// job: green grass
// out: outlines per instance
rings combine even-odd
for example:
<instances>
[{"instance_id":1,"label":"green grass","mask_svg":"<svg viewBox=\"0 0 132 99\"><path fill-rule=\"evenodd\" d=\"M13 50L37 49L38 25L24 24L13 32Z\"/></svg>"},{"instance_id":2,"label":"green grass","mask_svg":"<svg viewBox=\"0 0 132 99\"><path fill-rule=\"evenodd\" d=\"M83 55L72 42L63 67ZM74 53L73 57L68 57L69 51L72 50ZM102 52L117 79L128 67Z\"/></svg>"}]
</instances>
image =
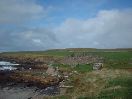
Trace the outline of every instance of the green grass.
<instances>
[{"instance_id":1,"label":"green grass","mask_svg":"<svg viewBox=\"0 0 132 99\"><path fill-rule=\"evenodd\" d=\"M88 72L93 70L92 67L92 65L86 64L81 64L77 65L75 68L74 66L74 70L75 70L82 73Z\"/></svg>"},{"instance_id":2,"label":"green grass","mask_svg":"<svg viewBox=\"0 0 132 99\"><path fill-rule=\"evenodd\" d=\"M78 72L83 73L89 72L93 70L92 67L92 65L90 64L80 64L76 65L73 69L71 66L62 64L54 64L51 66L57 67L58 65L59 68L68 69L72 71L73 70Z\"/></svg>"},{"instance_id":3,"label":"green grass","mask_svg":"<svg viewBox=\"0 0 132 99\"><path fill-rule=\"evenodd\" d=\"M60 56L66 56L74 54L73 53L77 54L75 53L82 53L83 54L84 53L92 55L96 55L104 57L108 59L122 59L120 60L124 59L128 59L132 58L132 51L128 51L114 52L104 52L106 51L102 49L90 50L87 51L86 49L85 51L81 50L79 52L77 51L71 51L64 49L60 50L62 49L58 50L54 50L40 51L27 51L13 52L5 52L1 54L7 54L8 55L9 54L14 55L12 54L16 55L14 54L19 55L45 55Z\"/></svg>"},{"instance_id":4,"label":"green grass","mask_svg":"<svg viewBox=\"0 0 132 99\"><path fill-rule=\"evenodd\" d=\"M70 68L70 66L68 65L55 63L51 65L54 67L59 67Z\"/></svg>"},{"instance_id":5,"label":"green grass","mask_svg":"<svg viewBox=\"0 0 132 99\"><path fill-rule=\"evenodd\" d=\"M94 95L93 97L87 96L81 96L77 99L96 99L96 97Z\"/></svg>"},{"instance_id":6,"label":"green grass","mask_svg":"<svg viewBox=\"0 0 132 99\"><path fill-rule=\"evenodd\" d=\"M54 97L53 99L70 99L72 97L65 95L61 95L63 96Z\"/></svg>"},{"instance_id":7,"label":"green grass","mask_svg":"<svg viewBox=\"0 0 132 99\"><path fill-rule=\"evenodd\" d=\"M49 97L51 96L46 96L42 99L72 99L71 96L67 95L61 95L59 96L55 96Z\"/></svg>"},{"instance_id":8,"label":"green grass","mask_svg":"<svg viewBox=\"0 0 132 99\"><path fill-rule=\"evenodd\" d=\"M46 55L51 56L63 56L61 57L67 56L73 54L71 52L64 50L50 50L46 51L28 51L14 52L5 52L1 54L8 55L19 55L26 56L24 55L38 56L42 56Z\"/></svg>"},{"instance_id":9,"label":"green grass","mask_svg":"<svg viewBox=\"0 0 132 99\"><path fill-rule=\"evenodd\" d=\"M121 60L128 59L132 58L132 52L100 52L97 51L93 52L84 52L89 55L90 54L91 55L95 55L99 56L104 57L107 59L112 59L119 60L120 59ZM77 53L76 51L75 53ZM83 53L83 52L82 51L82 53Z\"/></svg>"},{"instance_id":10,"label":"green grass","mask_svg":"<svg viewBox=\"0 0 132 99\"><path fill-rule=\"evenodd\" d=\"M130 64L132 61L132 52L94 52L91 54L99 56L104 58L104 65L109 68L117 69L121 69L124 68L122 69L128 68L132 68L132 64Z\"/></svg>"},{"instance_id":11,"label":"green grass","mask_svg":"<svg viewBox=\"0 0 132 99\"><path fill-rule=\"evenodd\" d=\"M132 77L127 77L129 76L125 77L121 76L123 77L119 77L114 79L109 80L107 85L106 85L104 90L101 90L103 91L99 94L98 98L103 99L132 99L132 95L131 97L132 91Z\"/></svg>"}]
</instances>

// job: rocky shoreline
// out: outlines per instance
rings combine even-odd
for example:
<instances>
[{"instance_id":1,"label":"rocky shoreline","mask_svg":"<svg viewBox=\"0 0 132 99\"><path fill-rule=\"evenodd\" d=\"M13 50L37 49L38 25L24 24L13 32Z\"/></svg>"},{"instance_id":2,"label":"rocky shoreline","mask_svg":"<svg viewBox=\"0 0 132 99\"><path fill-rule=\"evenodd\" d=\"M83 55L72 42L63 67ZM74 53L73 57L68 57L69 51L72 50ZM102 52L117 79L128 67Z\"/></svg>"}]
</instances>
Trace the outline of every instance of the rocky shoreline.
<instances>
[{"instance_id":1,"label":"rocky shoreline","mask_svg":"<svg viewBox=\"0 0 132 99\"><path fill-rule=\"evenodd\" d=\"M40 60L38 57L38 59L34 57L30 58L30 57L7 56L1 55L0 58L1 61L8 61L13 63L17 63L21 65L17 66L17 70L9 71L8 70L4 71L0 71L0 83L4 83L3 84L8 82L12 82L16 84L23 83L27 86L35 86L39 88L45 88L51 86L56 86L58 85L59 87L59 83L63 80L63 77L60 77L46 74L46 70L48 69L48 64L47 66L46 61L48 61L48 59L45 61ZM48 57L50 62L52 60L51 57Z\"/></svg>"}]
</instances>

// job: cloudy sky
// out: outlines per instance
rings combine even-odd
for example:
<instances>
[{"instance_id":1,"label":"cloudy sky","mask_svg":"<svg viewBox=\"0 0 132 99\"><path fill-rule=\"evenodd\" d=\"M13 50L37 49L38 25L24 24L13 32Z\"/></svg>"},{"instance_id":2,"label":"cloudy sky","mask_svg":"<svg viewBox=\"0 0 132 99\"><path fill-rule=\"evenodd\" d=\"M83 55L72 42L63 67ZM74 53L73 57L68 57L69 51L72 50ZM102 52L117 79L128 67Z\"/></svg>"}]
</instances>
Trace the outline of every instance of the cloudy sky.
<instances>
[{"instance_id":1,"label":"cloudy sky","mask_svg":"<svg viewBox=\"0 0 132 99\"><path fill-rule=\"evenodd\" d=\"M98 48L128 48L132 47L132 0L0 0L0 51L10 51L33 50L42 50L56 48L74 48L78 47Z\"/></svg>"}]
</instances>

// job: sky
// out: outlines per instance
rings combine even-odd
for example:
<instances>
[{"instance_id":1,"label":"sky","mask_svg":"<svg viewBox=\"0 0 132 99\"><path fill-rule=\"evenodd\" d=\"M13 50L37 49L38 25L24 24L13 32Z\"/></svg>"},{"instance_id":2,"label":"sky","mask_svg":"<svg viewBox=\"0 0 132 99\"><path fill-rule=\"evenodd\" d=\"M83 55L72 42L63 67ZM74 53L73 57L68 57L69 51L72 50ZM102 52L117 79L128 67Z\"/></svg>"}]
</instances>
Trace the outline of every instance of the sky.
<instances>
[{"instance_id":1,"label":"sky","mask_svg":"<svg viewBox=\"0 0 132 99\"><path fill-rule=\"evenodd\" d=\"M45 50L50 49L69 48L132 48L132 0L0 0L0 51L22 51Z\"/></svg>"}]
</instances>

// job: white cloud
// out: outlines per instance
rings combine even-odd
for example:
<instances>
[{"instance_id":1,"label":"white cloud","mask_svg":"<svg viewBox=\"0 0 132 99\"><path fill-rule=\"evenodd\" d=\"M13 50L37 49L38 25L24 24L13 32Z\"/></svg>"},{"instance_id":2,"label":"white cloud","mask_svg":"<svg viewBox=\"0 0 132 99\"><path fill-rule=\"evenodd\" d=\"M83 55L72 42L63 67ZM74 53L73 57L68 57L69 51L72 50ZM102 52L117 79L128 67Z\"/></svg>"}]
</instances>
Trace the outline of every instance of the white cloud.
<instances>
[{"instance_id":1,"label":"white cloud","mask_svg":"<svg viewBox=\"0 0 132 99\"><path fill-rule=\"evenodd\" d=\"M58 38L61 42L59 46L59 47L63 47L63 46L67 47L71 47L71 41L74 48L75 47L91 47L106 48L125 47L132 47L132 19L131 21L132 15L132 10L130 9L128 10L103 10L98 13L96 17L87 19L86 20L70 19L70 18L66 20L58 27L56 27L55 31Z\"/></svg>"},{"instance_id":2,"label":"white cloud","mask_svg":"<svg viewBox=\"0 0 132 99\"><path fill-rule=\"evenodd\" d=\"M22 23L26 21L28 21L34 19L39 19L40 17L44 17L46 16L48 12L48 8L44 8L43 6L39 5L34 1L36 0L1 0L0 3L0 24L7 24L12 23L10 24L14 23L12 24L16 23L14 24Z\"/></svg>"},{"instance_id":3,"label":"white cloud","mask_svg":"<svg viewBox=\"0 0 132 99\"><path fill-rule=\"evenodd\" d=\"M20 26L17 26L20 28L5 27L0 29L0 51L19 50L41 50L53 48L57 48L76 47L88 47L103 48L107 48L128 47L132 47L132 16L132 9L128 9L130 10L105 10L99 11L95 17L82 20L71 18L69 18L63 22L58 26L50 28L48 25L47 28L31 28L27 27L26 29ZM15 25L23 24L23 22L26 22L30 20L34 21L34 19L37 19L37 21L42 18L46 16L48 12L48 8L45 8L35 2L35 0L1 0L0 5L0 25L7 24L17 24Z\"/></svg>"},{"instance_id":4,"label":"white cloud","mask_svg":"<svg viewBox=\"0 0 132 99\"><path fill-rule=\"evenodd\" d=\"M43 20L47 20L46 19L50 10L52 9L50 5L46 7L37 3L37 0L0 0L0 39L0 49L1 51L18 50L42 50L54 47L57 41L55 36L53 32L47 28L33 28L34 23L30 25L25 28L26 24L32 22L38 22L43 19ZM34 24L37 25L39 24Z\"/></svg>"},{"instance_id":5,"label":"white cloud","mask_svg":"<svg viewBox=\"0 0 132 99\"><path fill-rule=\"evenodd\" d=\"M38 43L40 44L41 42L41 40L39 39L33 39L33 42Z\"/></svg>"},{"instance_id":6,"label":"white cloud","mask_svg":"<svg viewBox=\"0 0 132 99\"><path fill-rule=\"evenodd\" d=\"M9 31L1 32L0 35L0 47L1 45L0 50L3 51L8 51L15 50L13 51L26 50L43 50L53 48L55 48L57 43L56 37L52 31L48 29L42 28L44 29L40 28L35 28L37 29L24 29L17 31L16 30L8 32Z\"/></svg>"}]
</instances>

